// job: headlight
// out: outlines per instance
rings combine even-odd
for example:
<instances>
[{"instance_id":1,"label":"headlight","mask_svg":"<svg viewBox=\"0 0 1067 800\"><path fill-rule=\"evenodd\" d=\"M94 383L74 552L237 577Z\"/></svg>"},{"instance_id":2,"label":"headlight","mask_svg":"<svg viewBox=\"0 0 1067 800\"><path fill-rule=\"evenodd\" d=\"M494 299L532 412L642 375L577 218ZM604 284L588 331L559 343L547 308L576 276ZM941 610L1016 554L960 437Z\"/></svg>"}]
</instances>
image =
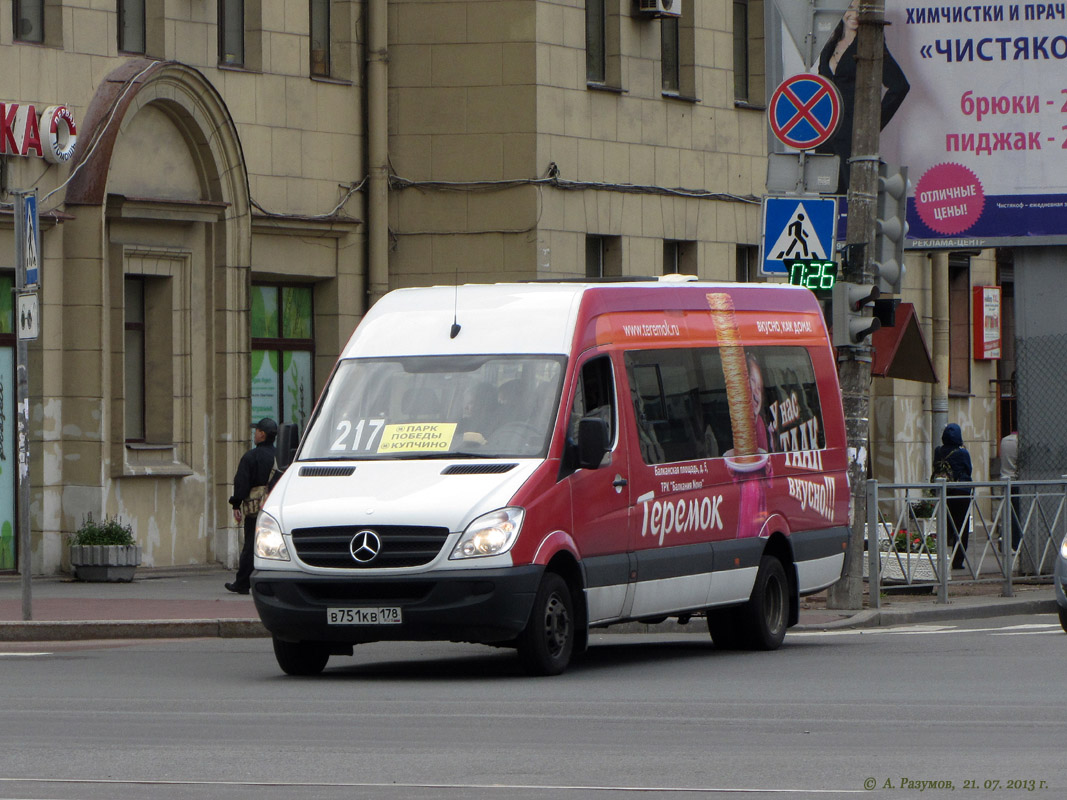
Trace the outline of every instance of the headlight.
<instances>
[{"instance_id":1,"label":"headlight","mask_svg":"<svg viewBox=\"0 0 1067 800\"><path fill-rule=\"evenodd\" d=\"M259 512L255 532L255 556L266 559L284 561L290 561L290 557L285 543L279 523L271 516L264 512Z\"/></svg>"},{"instance_id":2,"label":"headlight","mask_svg":"<svg viewBox=\"0 0 1067 800\"><path fill-rule=\"evenodd\" d=\"M1066 535L1061 543L1060 552L1060 557L1067 560L1067 537Z\"/></svg>"},{"instance_id":3,"label":"headlight","mask_svg":"<svg viewBox=\"0 0 1067 800\"><path fill-rule=\"evenodd\" d=\"M458 559L499 555L511 549L518 536L524 516L524 509L515 507L509 507L485 514L471 522L461 536L450 558Z\"/></svg>"}]
</instances>

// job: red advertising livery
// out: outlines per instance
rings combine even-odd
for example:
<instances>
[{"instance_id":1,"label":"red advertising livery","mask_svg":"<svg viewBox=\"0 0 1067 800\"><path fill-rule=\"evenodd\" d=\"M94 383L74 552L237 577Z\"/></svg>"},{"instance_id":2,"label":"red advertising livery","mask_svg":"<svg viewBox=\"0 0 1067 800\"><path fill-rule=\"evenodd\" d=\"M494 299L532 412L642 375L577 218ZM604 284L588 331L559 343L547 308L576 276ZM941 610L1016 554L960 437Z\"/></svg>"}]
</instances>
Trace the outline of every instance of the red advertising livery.
<instances>
[{"instance_id":1,"label":"red advertising livery","mask_svg":"<svg viewBox=\"0 0 1067 800\"><path fill-rule=\"evenodd\" d=\"M559 674L586 645L590 629L622 622L704 618L717 648L776 649L797 619L799 596L823 590L842 575L849 509L845 432L834 355L817 301L808 290L787 286L645 281L629 283L502 284L398 290L379 301L356 330L335 368L293 462L265 504L258 520L253 595L283 670L291 674L318 673L333 654L350 654L357 643L388 639L467 641L514 646L532 673Z\"/></svg>"}]
</instances>

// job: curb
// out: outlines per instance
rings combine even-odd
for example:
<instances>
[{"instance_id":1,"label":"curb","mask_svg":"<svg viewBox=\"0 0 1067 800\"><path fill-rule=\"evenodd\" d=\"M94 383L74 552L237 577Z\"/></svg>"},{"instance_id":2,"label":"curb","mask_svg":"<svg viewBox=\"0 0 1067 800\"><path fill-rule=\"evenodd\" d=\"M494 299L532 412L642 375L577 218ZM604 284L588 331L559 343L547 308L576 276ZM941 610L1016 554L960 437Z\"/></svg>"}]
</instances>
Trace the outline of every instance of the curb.
<instances>
[{"instance_id":1,"label":"curb","mask_svg":"<svg viewBox=\"0 0 1067 800\"><path fill-rule=\"evenodd\" d=\"M0 641L10 642L99 640L108 639L197 638L245 638L266 637L270 635L258 619L204 619L200 620L127 620L105 621L25 621L0 623Z\"/></svg>"},{"instance_id":2,"label":"curb","mask_svg":"<svg viewBox=\"0 0 1067 800\"><path fill-rule=\"evenodd\" d=\"M66 621L16 621L0 622L0 642L66 641L132 639L226 638L262 638L271 636L259 619L201 619L179 620ZM821 623L801 623L790 629L799 632L870 628L927 622L969 619L981 619L1001 616L1056 613L1058 607L1054 598L1025 598L984 604L962 603L895 609L865 609L845 618ZM706 634L702 621L682 625L673 619L657 624L632 622L591 630L595 633L669 633Z\"/></svg>"}]
</instances>

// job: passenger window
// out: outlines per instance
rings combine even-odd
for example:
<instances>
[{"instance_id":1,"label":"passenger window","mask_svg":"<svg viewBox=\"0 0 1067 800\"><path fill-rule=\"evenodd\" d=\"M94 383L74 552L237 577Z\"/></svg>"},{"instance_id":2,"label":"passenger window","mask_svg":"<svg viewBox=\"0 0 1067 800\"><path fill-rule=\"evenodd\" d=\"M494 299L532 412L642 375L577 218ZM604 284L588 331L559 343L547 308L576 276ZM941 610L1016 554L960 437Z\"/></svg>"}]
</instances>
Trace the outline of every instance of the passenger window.
<instances>
[{"instance_id":1,"label":"passenger window","mask_svg":"<svg viewBox=\"0 0 1067 800\"><path fill-rule=\"evenodd\" d=\"M628 351L625 357L643 462L651 464L719 457L734 449L734 438L724 372L719 350L715 348ZM825 446L817 387L808 352L800 347L749 347L745 353L745 377L749 383L745 395L751 398L753 429L747 432L760 452L819 449Z\"/></svg>"},{"instance_id":2,"label":"passenger window","mask_svg":"<svg viewBox=\"0 0 1067 800\"><path fill-rule=\"evenodd\" d=\"M631 386L640 447L644 462L652 464L718 456L732 445L722 369L715 350L677 349L653 351L631 351L626 354L626 364Z\"/></svg>"}]
</instances>

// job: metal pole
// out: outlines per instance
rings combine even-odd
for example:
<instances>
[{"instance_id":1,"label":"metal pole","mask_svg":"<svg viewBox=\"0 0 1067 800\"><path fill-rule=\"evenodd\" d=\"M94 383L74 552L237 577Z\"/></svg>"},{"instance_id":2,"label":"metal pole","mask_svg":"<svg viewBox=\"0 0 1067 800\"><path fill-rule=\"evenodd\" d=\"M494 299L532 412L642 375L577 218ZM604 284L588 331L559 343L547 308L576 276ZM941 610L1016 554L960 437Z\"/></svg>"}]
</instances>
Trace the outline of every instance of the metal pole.
<instances>
[{"instance_id":1,"label":"metal pole","mask_svg":"<svg viewBox=\"0 0 1067 800\"><path fill-rule=\"evenodd\" d=\"M17 493L18 562L21 584L22 620L32 620L31 546L30 537L30 490L28 436L29 427L28 356L28 345L20 333L16 346L17 469L16 473ZM15 205L16 299L26 289L26 237L35 235L35 231L26 229L26 197L36 192L17 192Z\"/></svg>"},{"instance_id":2,"label":"metal pole","mask_svg":"<svg viewBox=\"0 0 1067 800\"><path fill-rule=\"evenodd\" d=\"M881 103L884 8L882 0L867 0L860 5L857 38L857 75L855 92L848 207L847 242L853 244L867 243L862 265L845 268L844 281L866 285L874 282L873 258L876 229L876 203L878 179ZM854 609L862 607L862 553L866 497L865 487L869 455L869 413L871 370L871 348L869 344L838 349L838 367L845 417L849 459L848 472L853 501L853 529L846 557L846 570L843 579L829 589L828 607Z\"/></svg>"},{"instance_id":3,"label":"metal pole","mask_svg":"<svg viewBox=\"0 0 1067 800\"><path fill-rule=\"evenodd\" d=\"M1012 538L1015 522L1012 503L1012 481L1009 477L1005 482L1004 495L1002 499L1004 513L1000 516L1007 521L1007 525L1002 524L1000 532L1001 556L1003 574L1002 597L1013 597L1012 576L1013 565Z\"/></svg>"},{"instance_id":4,"label":"metal pole","mask_svg":"<svg viewBox=\"0 0 1067 800\"><path fill-rule=\"evenodd\" d=\"M881 583L880 579L881 557L879 546L878 526L877 517L878 505L877 501L878 491L878 480L867 481L867 523L868 573L869 579L868 584L869 604L871 608L877 609L881 607L880 589Z\"/></svg>"},{"instance_id":5,"label":"metal pole","mask_svg":"<svg viewBox=\"0 0 1067 800\"><path fill-rule=\"evenodd\" d=\"M939 568L938 572L939 582L937 603L948 604L948 584L953 554L948 552L947 545L947 483L944 478L937 478L938 489L937 544L939 556Z\"/></svg>"}]
</instances>

